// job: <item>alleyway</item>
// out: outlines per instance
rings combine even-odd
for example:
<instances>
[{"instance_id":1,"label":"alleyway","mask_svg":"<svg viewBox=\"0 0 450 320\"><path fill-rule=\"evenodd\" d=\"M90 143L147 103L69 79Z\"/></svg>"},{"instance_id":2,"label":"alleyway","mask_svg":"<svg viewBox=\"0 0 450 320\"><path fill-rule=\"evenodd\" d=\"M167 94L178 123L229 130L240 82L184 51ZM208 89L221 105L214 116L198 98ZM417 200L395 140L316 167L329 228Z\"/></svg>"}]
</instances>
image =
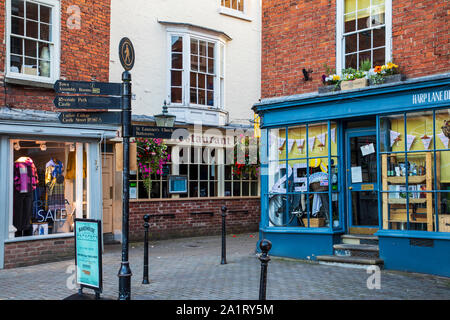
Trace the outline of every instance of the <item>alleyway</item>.
<instances>
[{"instance_id":1,"label":"alleyway","mask_svg":"<svg viewBox=\"0 0 450 320\"><path fill-rule=\"evenodd\" d=\"M130 245L131 268L133 273L132 282L132 299L162 300L189 299L195 300L202 299L234 300L249 299L258 299L260 263L255 255L256 233L251 234L229 235L227 239L227 265L220 265L221 236L169 240L150 243L150 285L142 285L142 270L143 248L141 243ZM450 279L426 275L412 274L389 271L381 271L381 289L369 290L366 285L369 274L363 269L345 268L297 261L273 257L269 265L267 298L284 300L293 299L303 300L308 299L450 299ZM0 299L62 299L77 292L68 288L66 283L70 281L72 260L9 270L0 270ZM104 296L117 300L118 280L117 275L120 264L120 246L108 246L104 255Z\"/></svg>"}]
</instances>

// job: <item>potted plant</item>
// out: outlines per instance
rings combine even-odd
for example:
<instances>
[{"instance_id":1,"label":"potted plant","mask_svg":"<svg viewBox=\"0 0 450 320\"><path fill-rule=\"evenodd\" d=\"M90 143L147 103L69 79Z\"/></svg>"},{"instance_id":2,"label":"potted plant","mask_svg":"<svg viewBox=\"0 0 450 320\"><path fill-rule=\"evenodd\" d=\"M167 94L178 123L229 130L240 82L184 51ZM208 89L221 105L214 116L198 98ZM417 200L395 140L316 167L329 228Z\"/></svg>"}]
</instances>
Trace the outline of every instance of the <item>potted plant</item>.
<instances>
[{"instance_id":1,"label":"potted plant","mask_svg":"<svg viewBox=\"0 0 450 320\"><path fill-rule=\"evenodd\" d=\"M323 73L322 78L322 80L323 86L318 88L318 92L321 93L326 93L340 90L340 87L341 77L335 73L335 70L331 71L326 64L324 66L326 70L324 75Z\"/></svg>"},{"instance_id":2,"label":"potted plant","mask_svg":"<svg viewBox=\"0 0 450 320\"><path fill-rule=\"evenodd\" d=\"M168 152L167 147L164 143L162 139L148 139L140 138L136 139L137 145L137 158L139 170L141 172L145 188L149 196L151 191L152 185L152 176L159 176L163 174L163 167L170 159L170 155Z\"/></svg>"},{"instance_id":3,"label":"potted plant","mask_svg":"<svg viewBox=\"0 0 450 320\"><path fill-rule=\"evenodd\" d=\"M376 66L371 70L371 74L369 78L370 85L374 85L378 84L399 82L404 80L404 76L399 73L399 66L391 62L388 62L387 64L380 66Z\"/></svg>"},{"instance_id":4,"label":"potted plant","mask_svg":"<svg viewBox=\"0 0 450 320\"><path fill-rule=\"evenodd\" d=\"M234 176L239 178L246 177L251 177L254 179L258 178L260 164L259 153L257 150L258 143L258 139L251 137L247 137L240 133L240 137L236 137L237 141L234 147L234 162L232 168L232 172ZM250 145L256 147L256 154L250 154Z\"/></svg>"},{"instance_id":5,"label":"potted plant","mask_svg":"<svg viewBox=\"0 0 450 320\"><path fill-rule=\"evenodd\" d=\"M362 71L356 70L352 68L347 68L342 71L342 75L341 90L348 90L366 87L368 84L368 71Z\"/></svg>"}]
</instances>

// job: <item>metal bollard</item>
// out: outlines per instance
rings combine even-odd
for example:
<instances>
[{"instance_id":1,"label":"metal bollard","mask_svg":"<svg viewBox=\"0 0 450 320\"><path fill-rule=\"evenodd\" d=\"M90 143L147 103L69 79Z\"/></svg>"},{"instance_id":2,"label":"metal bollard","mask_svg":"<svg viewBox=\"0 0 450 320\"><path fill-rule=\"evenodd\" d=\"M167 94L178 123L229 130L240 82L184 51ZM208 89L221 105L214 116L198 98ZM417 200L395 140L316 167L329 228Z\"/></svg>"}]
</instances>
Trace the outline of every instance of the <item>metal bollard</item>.
<instances>
[{"instance_id":1,"label":"metal bollard","mask_svg":"<svg viewBox=\"0 0 450 320\"><path fill-rule=\"evenodd\" d=\"M144 262L143 275L143 279L142 284L149 284L149 271L148 264L149 266L148 247L148 237L149 223L150 217L147 213L143 218L145 222L144 223L145 232L144 239Z\"/></svg>"},{"instance_id":2,"label":"metal bollard","mask_svg":"<svg viewBox=\"0 0 450 320\"><path fill-rule=\"evenodd\" d=\"M221 213L222 217L222 257L221 264L227 264L226 259L226 214L227 208L228 207L224 206L221 208L222 214Z\"/></svg>"},{"instance_id":3,"label":"metal bollard","mask_svg":"<svg viewBox=\"0 0 450 320\"><path fill-rule=\"evenodd\" d=\"M260 262L261 260L261 270L260 283L259 300L266 300L266 296L267 276L267 269L270 258L268 255L268 253L272 247L272 243L268 240L264 239L260 242L260 248L262 252L262 253L259 257Z\"/></svg>"}]
</instances>

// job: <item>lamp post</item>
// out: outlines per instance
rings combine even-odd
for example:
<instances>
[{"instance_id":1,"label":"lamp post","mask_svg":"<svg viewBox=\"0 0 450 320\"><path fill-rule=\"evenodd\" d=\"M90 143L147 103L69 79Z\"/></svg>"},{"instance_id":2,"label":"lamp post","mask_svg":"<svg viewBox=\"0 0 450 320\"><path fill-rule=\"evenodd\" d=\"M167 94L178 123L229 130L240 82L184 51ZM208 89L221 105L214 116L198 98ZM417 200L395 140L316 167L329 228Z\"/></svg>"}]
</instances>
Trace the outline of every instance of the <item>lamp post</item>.
<instances>
[{"instance_id":1,"label":"lamp post","mask_svg":"<svg viewBox=\"0 0 450 320\"><path fill-rule=\"evenodd\" d=\"M175 122L176 116L168 113L168 109L166 101L164 101L164 104L162 108L163 109L161 114L154 115L155 120L158 127L173 127Z\"/></svg>"}]
</instances>

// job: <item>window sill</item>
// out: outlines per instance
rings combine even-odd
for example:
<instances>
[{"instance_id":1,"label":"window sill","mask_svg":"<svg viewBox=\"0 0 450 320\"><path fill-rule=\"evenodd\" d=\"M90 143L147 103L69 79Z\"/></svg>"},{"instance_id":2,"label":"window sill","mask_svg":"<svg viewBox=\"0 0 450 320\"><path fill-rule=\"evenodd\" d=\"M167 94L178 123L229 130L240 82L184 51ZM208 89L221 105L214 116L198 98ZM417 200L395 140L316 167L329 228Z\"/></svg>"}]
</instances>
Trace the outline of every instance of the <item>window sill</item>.
<instances>
[{"instance_id":1,"label":"window sill","mask_svg":"<svg viewBox=\"0 0 450 320\"><path fill-rule=\"evenodd\" d=\"M250 22L254 21L253 20L251 17L245 14L240 11L234 9L230 9L225 7L221 7L220 6L219 11L220 14L229 16L243 20Z\"/></svg>"},{"instance_id":2,"label":"window sill","mask_svg":"<svg viewBox=\"0 0 450 320\"><path fill-rule=\"evenodd\" d=\"M151 199L130 199L130 202L157 202L178 201L190 201L221 200L243 200L260 199L260 197L258 196L250 196L234 197L228 196L230 197L203 197L197 198L199 197L177 198L167 198L155 199L157 198Z\"/></svg>"},{"instance_id":3,"label":"window sill","mask_svg":"<svg viewBox=\"0 0 450 320\"><path fill-rule=\"evenodd\" d=\"M48 80L24 77L7 74L5 77L5 82L7 83L20 85L27 86L43 88L52 89L54 88L54 81L50 79Z\"/></svg>"},{"instance_id":4,"label":"window sill","mask_svg":"<svg viewBox=\"0 0 450 320\"><path fill-rule=\"evenodd\" d=\"M31 236L19 237L11 239L5 239L5 243L13 243L31 241L45 240L54 239L66 238L70 238L74 237L74 233L73 232L71 233L67 233L55 234L36 236Z\"/></svg>"}]
</instances>

